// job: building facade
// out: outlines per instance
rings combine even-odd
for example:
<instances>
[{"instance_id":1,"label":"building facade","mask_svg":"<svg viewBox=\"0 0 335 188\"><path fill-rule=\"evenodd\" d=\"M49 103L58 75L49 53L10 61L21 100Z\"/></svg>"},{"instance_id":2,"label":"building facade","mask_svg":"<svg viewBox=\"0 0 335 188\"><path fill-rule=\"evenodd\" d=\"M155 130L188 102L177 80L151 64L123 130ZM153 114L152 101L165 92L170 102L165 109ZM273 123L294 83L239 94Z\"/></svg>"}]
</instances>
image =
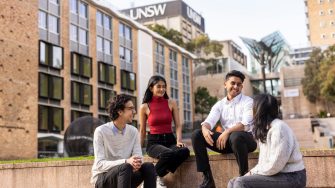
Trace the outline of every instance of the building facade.
<instances>
[{"instance_id":1,"label":"building facade","mask_svg":"<svg viewBox=\"0 0 335 188\"><path fill-rule=\"evenodd\" d=\"M159 24L164 26L168 29L174 29L178 31L182 34L183 40L184 42L188 42L192 39L196 38L200 35L205 33L205 22L203 17L184 2L180 0L176 0L172 1L164 2L161 3L149 5L122 10L122 12L129 16L133 19L145 25Z\"/></svg>"},{"instance_id":2,"label":"building facade","mask_svg":"<svg viewBox=\"0 0 335 188\"><path fill-rule=\"evenodd\" d=\"M91 0L52 0L23 2L15 1L2 1L0 5L6 9L0 9L1 17L0 49L5 53L1 53L0 74L1 85L0 94L0 113L1 145L0 159L31 158L60 152L62 136L71 122L77 118L88 115L96 117L105 122L109 121L106 107L108 99L116 94L124 93L132 97L134 104L139 107L149 78L156 73L162 75L166 78L168 86L167 91L170 96L178 101L181 121L188 125L193 121L193 99L190 93L192 86L192 63L196 57L182 48L116 11L106 2ZM137 126L137 114L133 123Z\"/></svg>"},{"instance_id":3,"label":"building facade","mask_svg":"<svg viewBox=\"0 0 335 188\"><path fill-rule=\"evenodd\" d=\"M306 21L307 31L307 36L311 46L325 48L326 46L335 44L335 4L334 0L304 0L305 6Z\"/></svg>"}]
</instances>

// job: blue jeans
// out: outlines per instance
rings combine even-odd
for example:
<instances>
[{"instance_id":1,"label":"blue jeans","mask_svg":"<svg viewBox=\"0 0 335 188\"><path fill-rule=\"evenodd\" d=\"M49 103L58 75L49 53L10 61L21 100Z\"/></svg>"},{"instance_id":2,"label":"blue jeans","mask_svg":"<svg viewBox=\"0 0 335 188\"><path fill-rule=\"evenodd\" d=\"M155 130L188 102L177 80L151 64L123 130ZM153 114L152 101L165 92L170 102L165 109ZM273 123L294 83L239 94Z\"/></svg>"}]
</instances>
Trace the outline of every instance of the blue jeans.
<instances>
[{"instance_id":1,"label":"blue jeans","mask_svg":"<svg viewBox=\"0 0 335 188\"><path fill-rule=\"evenodd\" d=\"M305 169L303 170L294 172L286 173L279 173L275 175L271 176L257 175L243 176L233 179L230 180L228 184L228 188L270 188L268 187L275 188L304 188L306 185L306 171Z\"/></svg>"}]
</instances>

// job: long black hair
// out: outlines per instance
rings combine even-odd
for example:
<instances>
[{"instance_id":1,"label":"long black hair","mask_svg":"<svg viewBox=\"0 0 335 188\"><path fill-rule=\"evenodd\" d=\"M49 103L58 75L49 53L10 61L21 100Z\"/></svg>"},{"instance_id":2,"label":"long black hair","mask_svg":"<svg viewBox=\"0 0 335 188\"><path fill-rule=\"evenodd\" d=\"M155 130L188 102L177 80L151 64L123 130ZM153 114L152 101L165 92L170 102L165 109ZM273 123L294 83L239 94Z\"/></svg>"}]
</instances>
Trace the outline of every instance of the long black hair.
<instances>
[{"instance_id":1,"label":"long black hair","mask_svg":"<svg viewBox=\"0 0 335 188\"><path fill-rule=\"evenodd\" d=\"M163 81L167 86L166 81L164 77L157 75L152 76L149 80L148 85L143 98L142 103L143 105L143 103L147 103L151 101L153 96L153 94L150 89L152 87L158 83L159 81ZM166 99L170 99L169 98L167 94L167 92L166 91L163 97Z\"/></svg>"},{"instance_id":2,"label":"long black hair","mask_svg":"<svg viewBox=\"0 0 335 188\"><path fill-rule=\"evenodd\" d=\"M271 122L279 116L279 109L277 99L273 96L269 94L259 94L261 95L257 95L254 97L253 108L253 132L256 139L261 141L262 143L266 143L267 134L269 130L269 126Z\"/></svg>"}]
</instances>

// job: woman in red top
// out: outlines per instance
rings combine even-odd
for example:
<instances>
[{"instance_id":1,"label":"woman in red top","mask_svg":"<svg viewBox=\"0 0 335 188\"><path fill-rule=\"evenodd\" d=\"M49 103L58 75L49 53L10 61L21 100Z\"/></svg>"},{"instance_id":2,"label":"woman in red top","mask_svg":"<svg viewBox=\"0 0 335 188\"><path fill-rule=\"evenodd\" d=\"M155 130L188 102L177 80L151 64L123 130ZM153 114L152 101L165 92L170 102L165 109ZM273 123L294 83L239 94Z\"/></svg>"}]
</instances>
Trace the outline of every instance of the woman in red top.
<instances>
[{"instance_id":1,"label":"woman in red top","mask_svg":"<svg viewBox=\"0 0 335 188\"><path fill-rule=\"evenodd\" d=\"M166 84L166 80L161 76L155 75L150 78L140 109L139 115L140 125L141 144L143 147L146 134L146 124L148 124L150 131L147 138L147 145L146 149L147 153L150 157L158 159L158 161L155 167L158 175L158 181L161 185L161 188L165 186L161 180L168 172L175 172L178 166L189 157L190 151L182 141L182 125L180 124L178 108L177 102L169 98L166 92L167 85ZM172 131L172 121L173 119L176 129L177 140Z\"/></svg>"}]
</instances>

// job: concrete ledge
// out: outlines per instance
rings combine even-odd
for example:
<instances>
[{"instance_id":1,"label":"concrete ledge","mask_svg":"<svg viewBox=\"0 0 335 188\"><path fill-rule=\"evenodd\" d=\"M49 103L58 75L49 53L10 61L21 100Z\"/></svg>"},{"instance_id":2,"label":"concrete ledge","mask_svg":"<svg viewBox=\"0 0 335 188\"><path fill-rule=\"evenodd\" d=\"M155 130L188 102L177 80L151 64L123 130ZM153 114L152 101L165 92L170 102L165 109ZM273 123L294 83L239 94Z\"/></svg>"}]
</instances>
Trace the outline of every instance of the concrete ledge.
<instances>
[{"instance_id":1,"label":"concrete ledge","mask_svg":"<svg viewBox=\"0 0 335 188\"><path fill-rule=\"evenodd\" d=\"M1 187L16 188L40 188L44 187L51 188L56 188L60 187L65 188L87 188L92 187L89 182L91 174L92 160L80 161L63 161L39 162L12 164L4 164L0 165L0 177ZM302 151L307 172L307 187L335 187L335 150L314 150L310 151ZM196 171L195 157L191 156L188 160L183 163L174 174L170 174L165 177L165 180L169 188L181 188L190 187L188 188L198 187L202 180L202 175ZM210 162L217 187L221 188L226 187L228 180L238 175L238 169L234 155L230 154L226 155L217 154L219 155L210 155ZM251 168L257 163L258 155L257 153L251 153L249 156L249 167ZM143 161L148 161L155 162L156 160L146 157Z\"/></svg>"}]
</instances>

